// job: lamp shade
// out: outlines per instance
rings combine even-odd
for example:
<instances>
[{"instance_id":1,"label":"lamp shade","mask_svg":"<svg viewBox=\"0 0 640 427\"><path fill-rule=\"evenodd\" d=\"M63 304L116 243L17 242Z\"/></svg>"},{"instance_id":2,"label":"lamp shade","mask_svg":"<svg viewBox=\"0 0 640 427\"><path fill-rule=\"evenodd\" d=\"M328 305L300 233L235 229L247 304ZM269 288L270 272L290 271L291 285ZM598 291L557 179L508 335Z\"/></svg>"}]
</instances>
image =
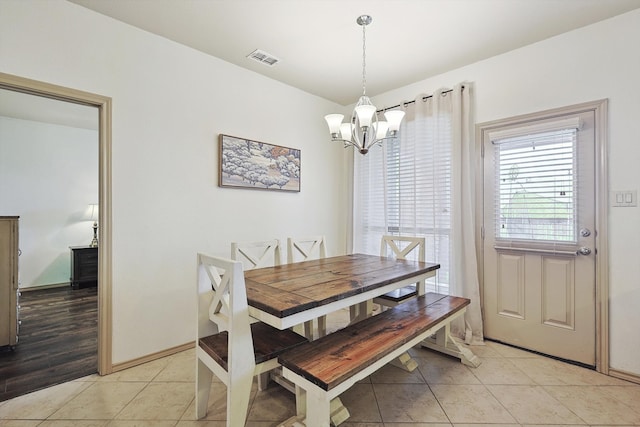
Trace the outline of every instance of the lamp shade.
<instances>
[{"instance_id":1,"label":"lamp shade","mask_svg":"<svg viewBox=\"0 0 640 427\"><path fill-rule=\"evenodd\" d=\"M372 119L376 111L376 107L372 105L360 105L355 108L355 112L357 116L360 127L368 127L371 125Z\"/></svg>"},{"instance_id":2,"label":"lamp shade","mask_svg":"<svg viewBox=\"0 0 640 427\"><path fill-rule=\"evenodd\" d=\"M84 216L84 220L88 221L92 221L94 222L98 221L99 213L99 205L97 204L89 204L85 212Z\"/></svg>"},{"instance_id":3,"label":"lamp shade","mask_svg":"<svg viewBox=\"0 0 640 427\"><path fill-rule=\"evenodd\" d=\"M386 137L387 131L389 126L387 122L385 121L378 121L377 124L374 124L376 139L380 140Z\"/></svg>"},{"instance_id":4,"label":"lamp shade","mask_svg":"<svg viewBox=\"0 0 640 427\"><path fill-rule=\"evenodd\" d=\"M340 128L342 121L344 117L342 114L330 114L325 116L325 119L329 127L330 133L333 134L337 134L340 132Z\"/></svg>"},{"instance_id":5,"label":"lamp shade","mask_svg":"<svg viewBox=\"0 0 640 427\"><path fill-rule=\"evenodd\" d=\"M391 110L393 111L388 111L384 113L385 118L386 118L389 125L389 131L394 132L398 131L402 120L405 114L405 111L395 110Z\"/></svg>"},{"instance_id":6,"label":"lamp shade","mask_svg":"<svg viewBox=\"0 0 640 427\"><path fill-rule=\"evenodd\" d=\"M353 124L349 123L342 123L340 126L340 131L342 139L348 141L352 139Z\"/></svg>"}]
</instances>

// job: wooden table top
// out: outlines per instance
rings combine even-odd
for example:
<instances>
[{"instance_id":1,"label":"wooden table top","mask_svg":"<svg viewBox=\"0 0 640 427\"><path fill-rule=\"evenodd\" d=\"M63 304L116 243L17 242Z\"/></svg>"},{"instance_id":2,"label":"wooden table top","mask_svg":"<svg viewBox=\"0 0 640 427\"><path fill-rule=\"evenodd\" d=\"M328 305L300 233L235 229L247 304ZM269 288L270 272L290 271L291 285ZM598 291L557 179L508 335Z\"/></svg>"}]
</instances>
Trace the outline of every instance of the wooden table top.
<instances>
[{"instance_id":1,"label":"wooden table top","mask_svg":"<svg viewBox=\"0 0 640 427\"><path fill-rule=\"evenodd\" d=\"M439 264L426 263L360 254L352 254L245 271L245 279L248 303L252 307L277 317L281 318L305 311L397 282L433 272L439 268Z\"/></svg>"}]
</instances>

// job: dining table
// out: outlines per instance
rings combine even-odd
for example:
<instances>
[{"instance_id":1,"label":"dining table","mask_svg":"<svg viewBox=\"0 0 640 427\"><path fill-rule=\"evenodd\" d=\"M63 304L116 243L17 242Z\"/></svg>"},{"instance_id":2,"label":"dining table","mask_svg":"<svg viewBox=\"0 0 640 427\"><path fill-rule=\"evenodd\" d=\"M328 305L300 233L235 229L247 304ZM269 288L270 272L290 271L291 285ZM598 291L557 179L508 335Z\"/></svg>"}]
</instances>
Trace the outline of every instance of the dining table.
<instances>
[{"instance_id":1,"label":"dining table","mask_svg":"<svg viewBox=\"0 0 640 427\"><path fill-rule=\"evenodd\" d=\"M250 316L279 329L286 329L354 305L360 307L359 316L368 316L367 307L375 297L411 284L418 284L418 294L425 294L425 280L435 276L440 264L398 259L364 254L349 254L245 271L245 283Z\"/></svg>"},{"instance_id":2,"label":"dining table","mask_svg":"<svg viewBox=\"0 0 640 427\"><path fill-rule=\"evenodd\" d=\"M293 328L304 323L346 308L358 307L349 321L356 322L371 314L373 298L409 285L416 284L418 296L426 293L426 280L435 276L440 264L356 253L248 270L244 274L250 316L279 329ZM475 366L479 364L476 356L452 340L448 325L430 342L424 341L422 345L460 358L463 363ZM344 422L350 415L338 396L332 402L331 420L334 426ZM290 391L296 393L293 386L276 373L272 378ZM279 425L286 426L301 426L297 415ZM303 407L297 407L297 414L306 412ZM396 365L402 367L407 361L400 360ZM296 399L296 405L305 404Z\"/></svg>"}]
</instances>

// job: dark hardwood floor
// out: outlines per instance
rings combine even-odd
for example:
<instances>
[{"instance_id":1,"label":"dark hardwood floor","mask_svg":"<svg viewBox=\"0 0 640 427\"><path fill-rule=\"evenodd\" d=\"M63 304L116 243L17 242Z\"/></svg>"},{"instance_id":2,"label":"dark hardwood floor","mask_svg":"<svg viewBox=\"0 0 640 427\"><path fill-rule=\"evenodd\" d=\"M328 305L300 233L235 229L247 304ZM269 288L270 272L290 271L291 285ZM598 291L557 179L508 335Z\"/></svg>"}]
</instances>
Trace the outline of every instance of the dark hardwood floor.
<instances>
[{"instance_id":1,"label":"dark hardwood floor","mask_svg":"<svg viewBox=\"0 0 640 427\"><path fill-rule=\"evenodd\" d=\"M64 287L30 291L23 291L20 300L20 317L21 323L18 343L12 352L6 347L0 350L0 402L20 395L78 378L97 372L97 287L91 287L74 290L69 286Z\"/></svg>"}]
</instances>

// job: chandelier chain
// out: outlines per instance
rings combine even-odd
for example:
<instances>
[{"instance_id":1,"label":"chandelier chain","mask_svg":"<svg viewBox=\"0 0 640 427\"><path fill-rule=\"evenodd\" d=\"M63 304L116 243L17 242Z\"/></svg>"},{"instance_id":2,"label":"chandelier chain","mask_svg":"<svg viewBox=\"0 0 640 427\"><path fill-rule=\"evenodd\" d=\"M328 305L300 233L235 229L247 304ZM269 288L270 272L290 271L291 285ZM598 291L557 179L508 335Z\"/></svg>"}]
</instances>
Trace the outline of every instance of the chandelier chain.
<instances>
[{"instance_id":1,"label":"chandelier chain","mask_svg":"<svg viewBox=\"0 0 640 427\"><path fill-rule=\"evenodd\" d=\"M363 68L362 73L362 77L363 95L366 95L366 33L365 35L366 29L366 24L362 25L363 33L363 53L362 66Z\"/></svg>"}]
</instances>

